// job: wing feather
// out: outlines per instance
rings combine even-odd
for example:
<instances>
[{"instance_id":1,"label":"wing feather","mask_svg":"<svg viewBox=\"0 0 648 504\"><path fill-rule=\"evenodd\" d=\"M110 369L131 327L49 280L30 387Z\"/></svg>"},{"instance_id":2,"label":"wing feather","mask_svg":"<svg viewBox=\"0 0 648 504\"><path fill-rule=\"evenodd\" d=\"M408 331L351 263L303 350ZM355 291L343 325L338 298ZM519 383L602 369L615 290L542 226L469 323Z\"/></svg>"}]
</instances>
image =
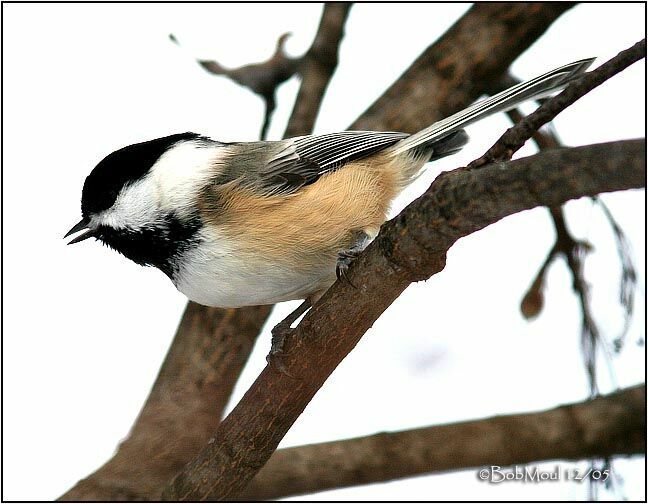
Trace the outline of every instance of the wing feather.
<instances>
[{"instance_id":1,"label":"wing feather","mask_svg":"<svg viewBox=\"0 0 648 504\"><path fill-rule=\"evenodd\" d=\"M316 181L322 175L339 168L350 161L362 158L391 146L410 135L405 133L395 132L346 131L330 134L301 136L273 143L277 147L268 149L268 156L256 172L257 181L263 189L272 192L291 192Z\"/></svg>"}]
</instances>

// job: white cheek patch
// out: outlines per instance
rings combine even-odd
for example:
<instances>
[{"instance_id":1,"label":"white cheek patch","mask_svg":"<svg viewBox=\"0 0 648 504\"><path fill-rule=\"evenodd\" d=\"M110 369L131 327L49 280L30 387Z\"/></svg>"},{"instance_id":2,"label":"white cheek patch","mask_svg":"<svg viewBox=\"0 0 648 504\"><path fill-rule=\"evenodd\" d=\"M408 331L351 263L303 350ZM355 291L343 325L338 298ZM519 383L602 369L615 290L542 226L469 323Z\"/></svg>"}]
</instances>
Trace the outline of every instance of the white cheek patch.
<instances>
[{"instance_id":1,"label":"white cheek patch","mask_svg":"<svg viewBox=\"0 0 648 504\"><path fill-rule=\"evenodd\" d=\"M92 217L93 223L104 225L117 229L130 229L137 230L154 225L163 220L164 215L160 210L159 199L148 176L126 187L121 191L112 207Z\"/></svg>"},{"instance_id":2,"label":"white cheek patch","mask_svg":"<svg viewBox=\"0 0 648 504\"><path fill-rule=\"evenodd\" d=\"M176 146L162 155L152 168L149 176L156 187L160 206L164 211L173 212L181 217L190 217L195 211L196 200L202 188L218 175L219 171L218 166L226 159L229 150L221 146L208 146L200 142L186 142Z\"/></svg>"}]
</instances>

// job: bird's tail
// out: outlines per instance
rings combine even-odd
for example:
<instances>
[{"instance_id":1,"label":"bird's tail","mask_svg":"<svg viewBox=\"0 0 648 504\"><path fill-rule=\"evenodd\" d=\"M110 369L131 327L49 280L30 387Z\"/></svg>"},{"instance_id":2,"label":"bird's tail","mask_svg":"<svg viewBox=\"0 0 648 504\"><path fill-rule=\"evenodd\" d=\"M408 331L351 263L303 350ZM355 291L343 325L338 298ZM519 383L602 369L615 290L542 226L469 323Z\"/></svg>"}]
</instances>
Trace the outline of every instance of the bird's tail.
<instances>
[{"instance_id":1,"label":"bird's tail","mask_svg":"<svg viewBox=\"0 0 648 504\"><path fill-rule=\"evenodd\" d=\"M391 155L397 155L423 146L430 149L433 160L456 152L464 146L468 139L463 128L489 115L514 108L524 101L542 98L557 90L564 88L568 83L583 72L591 65L595 58L589 58L565 65L535 78L513 86L489 98L477 102L463 110L440 121L396 143L390 150Z\"/></svg>"}]
</instances>

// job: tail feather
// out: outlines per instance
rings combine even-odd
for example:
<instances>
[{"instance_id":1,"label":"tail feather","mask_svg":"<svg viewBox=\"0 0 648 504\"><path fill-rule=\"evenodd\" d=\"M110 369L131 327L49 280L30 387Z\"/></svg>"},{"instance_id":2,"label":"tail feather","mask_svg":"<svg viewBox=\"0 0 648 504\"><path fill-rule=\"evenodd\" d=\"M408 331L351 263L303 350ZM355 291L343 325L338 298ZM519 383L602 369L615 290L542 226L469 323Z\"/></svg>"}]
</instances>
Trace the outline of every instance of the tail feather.
<instances>
[{"instance_id":1,"label":"tail feather","mask_svg":"<svg viewBox=\"0 0 648 504\"><path fill-rule=\"evenodd\" d=\"M458 152L468 143L469 137L463 129L460 129L428 144L432 151L432 154L428 161L434 161Z\"/></svg>"},{"instance_id":2,"label":"tail feather","mask_svg":"<svg viewBox=\"0 0 648 504\"><path fill-rule=\"evenodd\" d=\"M415 148L428 145L434 149L436 142L438 147L444 146L446 142L440 141L461 130L465 127L489 115L509 110L528 100L537 99L544 97L557 90L564 88L572 80L578 76L590 66L595 58L589 58L565 65L533 79L521 83L511 87L489 98L477 102L463 110L440 121L400 141L390 149L392 155L397 155ZM433 159L437 159L437 154L433 153Z\"/></svg>"}]
</instances>

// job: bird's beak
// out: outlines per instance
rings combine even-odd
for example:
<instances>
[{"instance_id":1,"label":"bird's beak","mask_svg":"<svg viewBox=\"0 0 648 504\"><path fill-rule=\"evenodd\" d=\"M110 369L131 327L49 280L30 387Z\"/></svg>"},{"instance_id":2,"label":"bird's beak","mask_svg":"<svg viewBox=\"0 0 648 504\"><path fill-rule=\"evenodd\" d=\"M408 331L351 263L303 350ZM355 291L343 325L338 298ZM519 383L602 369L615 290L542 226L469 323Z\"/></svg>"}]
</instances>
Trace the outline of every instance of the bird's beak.
<instances>
[{"instance_id":1,"label":"bird's beak","mask_svg":"<svg viewBox=\"0 0 648 504\"><path fill-rule=\"evenodd\" d=\"M84 218L75 225L65 234L64 239L71 235L78 232L88 228L89 220ZM72 244L77 243L93 236L95 230L89 229L69 242L68 245Z\"/></svg>"}]
</instances>

